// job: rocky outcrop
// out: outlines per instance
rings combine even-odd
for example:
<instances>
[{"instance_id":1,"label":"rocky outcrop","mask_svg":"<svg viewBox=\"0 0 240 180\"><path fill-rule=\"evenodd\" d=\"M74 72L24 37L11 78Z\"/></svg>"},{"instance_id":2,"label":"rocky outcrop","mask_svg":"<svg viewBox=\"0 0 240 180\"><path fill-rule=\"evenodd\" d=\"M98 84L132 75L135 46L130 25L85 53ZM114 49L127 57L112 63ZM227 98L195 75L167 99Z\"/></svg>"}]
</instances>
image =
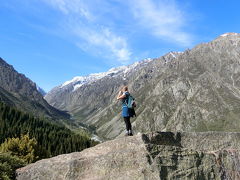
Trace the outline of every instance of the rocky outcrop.
<instances>
[{"instance_id":1,"label":"rocky outcrop","mask_svg":"<svg viewBox=\"0 0 240 180\"><path fill-rule=\"evenodd\" d=\"M123 137L97 145L97 146L78 152L58 156L48 159L44 159L17 170L17 180L24 180L36 179L43 180L49 179L54 180L69 180L86 179L91 180L100 179L104 180L109 179L115 179L130 180L135 179L154 180L160 179L199 180L210 179L215 180L236 179L240 179L240 156L239 152L240 144L240 133L218 133L214 132L198 133L188 133L156 132L147 134L138 134L132 137Z\"/></svg>"}]
</instances>

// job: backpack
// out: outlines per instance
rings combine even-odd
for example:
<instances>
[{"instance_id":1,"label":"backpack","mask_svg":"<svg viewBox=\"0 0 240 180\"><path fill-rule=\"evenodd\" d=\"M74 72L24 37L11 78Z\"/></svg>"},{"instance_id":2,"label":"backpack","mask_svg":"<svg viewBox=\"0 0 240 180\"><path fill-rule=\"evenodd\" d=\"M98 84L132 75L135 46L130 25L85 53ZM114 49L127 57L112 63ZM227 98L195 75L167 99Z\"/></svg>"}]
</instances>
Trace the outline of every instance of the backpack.
<instances>
[{"instance_id":1,"label":"backpack","mask_svg":"<svg viewBox=\"0 0 240 180\"><path fill-rule=\"evenodd\" d=\"M136 118L136 114L134 109L136 106L135 100L133 96L129 95L127 99L127 103L128 111L130 117L134 117L135 116Z\"/></svg>"},{"instance_id":2,"label":"backpack","mask_svg":"<svg viewBox=\"0 0 240 180\"><path fill-rule=\"evenodd\" d=\"M129 95L128 94L127 102L126 103L128 108L131 109L135 108L136 106L135 100L133 96Z\"/></svg>"}]
</instances>

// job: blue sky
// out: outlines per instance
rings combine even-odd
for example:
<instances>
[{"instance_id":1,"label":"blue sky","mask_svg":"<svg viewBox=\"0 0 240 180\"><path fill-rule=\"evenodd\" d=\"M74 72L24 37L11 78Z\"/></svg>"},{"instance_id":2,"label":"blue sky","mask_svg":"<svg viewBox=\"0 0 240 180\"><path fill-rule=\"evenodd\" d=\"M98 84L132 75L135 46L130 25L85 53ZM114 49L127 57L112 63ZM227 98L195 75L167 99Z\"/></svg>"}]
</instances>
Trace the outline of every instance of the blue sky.
<instances>
[{"instance_id":1,"label":"blue sky","mask_svg":"<svg viewBox=\"0 0 240 180\"><path fill-rule=\"evenodd\" d=\"M240 1L236 0L210 0L130 0L126 1L120 0L9 0L0 2L0 56L10 64L14 66L17 71L24 74L45 90L48 91L52 88L76 76L80 76L98 72L103 72L113 67L130 64L137 61L150 57L150 58L159 57L170 51L183 51L200 43L210 41L222 34L228 32L240 32L240 13L239 9L240 5Z\"/></svg>"}]
</instances>

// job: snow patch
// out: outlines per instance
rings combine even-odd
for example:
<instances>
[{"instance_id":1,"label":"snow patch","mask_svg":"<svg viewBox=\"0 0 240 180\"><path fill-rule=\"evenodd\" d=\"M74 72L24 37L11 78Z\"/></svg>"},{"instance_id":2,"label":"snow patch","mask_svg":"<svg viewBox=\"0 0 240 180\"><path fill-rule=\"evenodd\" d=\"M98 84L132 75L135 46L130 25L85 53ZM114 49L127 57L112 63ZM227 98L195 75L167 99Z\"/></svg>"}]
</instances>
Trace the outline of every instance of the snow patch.
<instances>
[{"instance_id":1,"label":"snow patch","mask_svg":"<svg viewBox=\"0 0 240 180\"><path fill-rule=\"evenodd\" d=\"M224 37L234 35L238 35L238 33L224 33L226 34L222 34L221 37Z\"/></svg>"},{"instance_id":2,"label":"snow patch","mask_svg":"<svg viewBox=\"0 0 240 180\"><path fill-rule=\"evenodd\" d=\"M47 94L43 89L36 84L37 91L39 92L44 96Z\"/></svg>"},{"instance_id":3,"label":"snow patch","mask_svg":"<svg viewBox=\"0 0 240 180\"><path fill-rule=\"evenodd\" d=\"M183 54L183 52L177 52L171 51L173 52L169 52L169 53L165 55L165 57L169 57L176 58L181 54Z\"/></svg>"},{"instance_id":4,"label":"snow patch","mask_svg":"<svg viewBox=\"0 0 240 180\"><path fill-rule=\"evenodd\" d=\"M61 88L68 85L69 84L74 83L72 82L80 81L84 80L84 77L80 76L76 76L78 77L75 77L71 80L67 81L61 85Z\"/></svg>"},{"instance_id":5,"label":"snow patch","mask_svg":"<svg viewBox=\"0 0 240 180\"><path fill-rule=\"evenodd\" d=\"M176 58L176 55L171 52L170 51L170 55L172 55L172 57Z\"/></svg>"},{"instance_id":6,"label":"snow patch","mask_svg":"<svg viewBox=\"0 0 240 180\"><path fill-rule=\"evenodd\" d=\"M74 85L73 91L75 91L79 88L85 84L83 82L82 84L78 84Z\"/></svg>"}]
</instances>

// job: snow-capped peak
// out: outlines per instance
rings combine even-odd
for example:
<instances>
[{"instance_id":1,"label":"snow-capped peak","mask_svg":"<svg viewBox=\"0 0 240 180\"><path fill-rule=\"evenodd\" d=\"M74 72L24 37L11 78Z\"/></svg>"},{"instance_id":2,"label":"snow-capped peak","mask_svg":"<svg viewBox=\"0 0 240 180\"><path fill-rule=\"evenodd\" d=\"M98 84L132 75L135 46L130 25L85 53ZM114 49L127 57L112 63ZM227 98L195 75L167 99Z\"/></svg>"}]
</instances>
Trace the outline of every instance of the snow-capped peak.
<instances>
[{"instance_id":1,"label":"snow-capped peak","mask_svg":"<svg viewBox=\"0 0 240 180\"><path fill-rule=\"evenodd\" d=\"M75 77L71 80L67 81L60 86L62 87L67 86L67 85L75 82L84 80L84 77L82 76L77 76Z\"/></svg>"},{"instance_id":2,"label":"snow-capped peak","mask_svg":"<svg viewBox=\"0 0 240 180\"><path fill-rule=\"evenodd\" d=\"M77 76L72 79L68 81L67 81L60 86L60 88L63 88L67 86L71 86L73 87L73 91L77 90L79 88L85 84L88 84L96 81L97 80L101 79L107 76L114 76L120 73L122 73L124 79L126 75L129 71L130 71L135 68L139 65L144 64L146 64L152 60L149 58L147 58L142 61L133 63L132 65L116 67L117 68L112 68L107 71L108 72L93 73L87 76Z\"/></svg>"},{"instance_id":3,"label":"snow-capped peak","mask_svg":"<svg viewBox=\"0 0 240 180\"><path fill-rule=\"evenodd\" d=\"M126 66L122 66L115 68L111 68L109 71L105 72L97 73L93 73L87 76L77 76L75 77L71 80L67 81L60 86L60 88L62 88L69 85L73 85L73 91L74 91L83 85L87 83L90 83L100 79L109 75L113 75L112 76L126 69Z\"/></svg>"}]
</instances>

